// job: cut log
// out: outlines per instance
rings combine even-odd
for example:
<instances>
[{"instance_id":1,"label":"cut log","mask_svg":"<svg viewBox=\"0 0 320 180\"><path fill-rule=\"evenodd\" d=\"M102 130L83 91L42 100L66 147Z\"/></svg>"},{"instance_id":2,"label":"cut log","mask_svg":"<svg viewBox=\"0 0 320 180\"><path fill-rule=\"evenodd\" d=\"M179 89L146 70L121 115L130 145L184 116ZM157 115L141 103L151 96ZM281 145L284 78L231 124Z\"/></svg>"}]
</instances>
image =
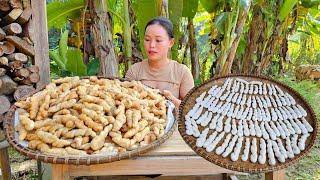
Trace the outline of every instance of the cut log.
<instances>
[{"instance_id":1,"label":"cut log","mask_svg":"<svg viewBox=\"0 0 320 180\"><path fill-rule=\"evenodd\" d=\"M5 57L0 57L0 66L8 66L8 59Z\"/></svg>"},{"instance_id":2,"label":"cut log","mask_svg":"<svg viewBox=\"0 0 320 180\"><path fill-rule=\"evenodd\" d=\"M9 62L9 65L8 65L10 69L14 70L19 69L21 69L23 65L24 64L20 61L13 61Z\"/></svg>"},{"instance_id":3,"label":"cut log","mask_svg":"<svg viewBox=\"0 0 320 180\"><path fill-rule=\"evenodd\" d=\"M9 1L12 8L18 8L23 9L22 3L21 0L11 0Z\"/></svg>"},{"instance_id":4,"label":"cut log","mask_svg":"<svg viewBox=\"0 0 320 180\"><path fill-rule=\"evenodd\" d=\"M30 76L30 71L26 68L23 68L19 69L15 71L14 70L14 74L16 77L27 78L28 78L29 74Z\"/></svg>"},{"instance_id":5,"label":"cut log","mask_svg":"<svg viewBox=\"0 0 320 180\"><path fill-rule=\"evenodd\" d=\"M9 95L13 93L15 92L13 91L15 91L17 87L17 83L14 82L9 76L5 75L5 76L0 77L0 81L2 81L0 88L0 95Z\"/></svg>"},{"instance_id":6,"label":"cut log","mask_svg":"<svg viewBox=\"0 0 320 180\"><path fill-rule=\"evenodd\" d=\"M22 0L23 8L24 9L31 8L31 4L30 0Z\"/></svg>"},{"instance_id":7,"label":"cut log","mask_svg":"<svg viewBox=\"0 0 320 180\"><path fill-rule=\"evenodd\" d=\"M38 73L39 71L39 67L35 65L33 65L31 66L26 68L31 72L34 73Z\"/></svg>"},{"instance_id":8,"label":"cut log","mask_svg":"<svg viewBox=\"0 0 320 180\"><path fill-rule=\"evenodd\" d=\"M5 1L1 0L0 3L0 11L5 12L10 11L8 10L12 10L11 9L9 2L10 1Z\"/></svg>"},{"instance_id":9,"label":"cut log","mask_svg":"<svg viewBox=\"0 0 320 180\"><path fill-rule=\"evenodd\" d=\"M31 73L29 77L27 79L31 80L30 81L30 82L35 83L39 82L40 78L40 77L38 73Z\"/></svg>"},{"instance_id":10,"label":"cut log","mask_svg":"<svg viewBox=\"0 0 320 180\"><path fill-rule=\"evenodd\" d=\"M18 77L14 77L13 80L14 81L19 83L25 79L26 78Z\"/></svg>"},{"instance_id":11,"label":"cut log","mask_svg":"<svg viewBox=\"0 0 320 180\"><path fill-rule=\"evenodd\" d=\"M6 73L6 69L2 68L0 68L0 77L5 75Z\"/></svg>"},{"instance_id":12,"label":"cut log","mask_svg":"<svg viewBox=\"0 0 320 180\"><path fill-rule=\"evenodd\" d=\"M28 37L23 37L22 39L24 40L32 46L34 45L30 38Z\"/></svg>"},{"instance_id":13,"label":"cut log","mask_svg":"<svg viewBox=\"0 0 320 180\"><path fill-rule=\"evenodd\" d=\"M3 29L6 33L8 35L16 35L22 33L22 28L20 24L16 23L12 23L4 27L3 28Z\"/></svg>"},{"instance_id":14,"label":"cut log","mask_svg":"<svg viewBox=\"0 0 320 180\"><path fill-rule=\"evenodd\" d=\"M16 9L12 9L11 12L4 17L1 22L2 25L6 25L11 23L18 19L18 18L23 12L23 10L19 8L14 8Z\"/></svg>"},{"instance_id":15,"label":"cut log","mask_svg":"<svg viewBox=\"0 0 320 180\"><path fill-rule=\"evenodd\" d=\"M7 57L9 61L21 61L22 63L26 63L28 60L28 58L25 54L21 53L14 53L7 56Z\"/></svg>"},{"instance_id":16,"label":"cut log","mask_svg":"<svg viewBox=\"0 0 320 180\"><path fill-rule=\"evenodd\" d=\"M30 8L26 8L28 9L24 9L23 12L17 20L18 23L22 25L29 21L30 18L32 14L32 9Z\"/></svg>"},{"instance_id":17,"label":"cut log","mask_svg":"<svg viewBox=\"0 0 320 180\"><path fill-rule=\"evenodd\" d=\"M35 89L33 86L23 85L22 86L18 86L13 96L16 101L18 101L20 99L30 95Z\"/></svg>"},{"instance_id":18,"label":"cut log","mask_svg":"<svg viewBox=\"0 0 320 180\"><path fill-rule=\"evenodd\" d=\"M15 36L7 36L6 39L10 42L21 52L25 54L33 57L34 55L34 50L33 46L32 46L24 40L19 37Z\"/></svg>"},{"instance_id":19,"label":"cut log","mask_svg":"<svg viewBox=\"0 0 320 180\"><path fill-rule=\"evenodd\" d=\"M4 41L2 45L1 46L3 50L4 54L10 54L14 53L15 50L15 46L11 43L7 41Z\"/></svg>"},{"instance_id":20,"label":"cut log","mask_svg":"<svg viewBox=\"0 0 320 180\"><path fill-rule=\"evenodd\" d=\"M2 45L0 45L0 55L1 57L4 53Z\"/></svg>"},{"instance_id":21,"label":"cut log","mask_svg":"<svg viewBox=\"0 0 320 180\"><path fill-rule=\"evenodd\" d=\"M6 34L3 30L4 29L0 28L0 41L1 41L5 38Z\"/></svg>"},{"instance_id":22,"label":"cut log","mask_svg":"<svg viewBox=\"0 0 320 180\"><path fill-rule=\"evenodd\" d=\"M20 35L23 37L28 37L31 41L33 45L34 39L34 32L32 20L31 18L30 21L29 21L22 26L23 30L22 34Z\"/></svg>"},{"instance_id":23,"label":"cut log","mask_svg":"<svg viewBox=\"0 0 320 180\"><path fill-rule=\"evenodd\" d=\"M0 105L1 103L0 110L0 114L4 114L5 113L9 110L11 105L9 99L5 96L0 96Z\"/></svg>"}]
</instances>

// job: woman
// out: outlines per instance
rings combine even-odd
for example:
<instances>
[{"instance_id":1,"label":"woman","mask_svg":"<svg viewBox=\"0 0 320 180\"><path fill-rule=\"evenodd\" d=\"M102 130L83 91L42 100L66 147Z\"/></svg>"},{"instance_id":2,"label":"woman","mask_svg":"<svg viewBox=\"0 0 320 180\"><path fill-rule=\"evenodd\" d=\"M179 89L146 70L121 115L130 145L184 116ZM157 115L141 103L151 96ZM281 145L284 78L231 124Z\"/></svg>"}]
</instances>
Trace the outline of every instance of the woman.
<instances>
[{"instance_id":1,"label":"woman","mask_svg":"<svg viewBox=\"0 0 320 180\"><path fill-rule=\"evenodd\" d=\"M192 75L190 71L186 66L168 58L169 50L174 45L173 27L172 23L167 19L163 17L156 17L147 23L145 30L144 42L144 46L147 56L147 60L135 64L130 67L126 74L126 78L130 80L139 80L144 84L157 89L161 90L164 96L165 96L174 103L176 107L179 107L181 100L185 97L189 90L193 88L194 84Z\"/></svg>"}]
</instances>

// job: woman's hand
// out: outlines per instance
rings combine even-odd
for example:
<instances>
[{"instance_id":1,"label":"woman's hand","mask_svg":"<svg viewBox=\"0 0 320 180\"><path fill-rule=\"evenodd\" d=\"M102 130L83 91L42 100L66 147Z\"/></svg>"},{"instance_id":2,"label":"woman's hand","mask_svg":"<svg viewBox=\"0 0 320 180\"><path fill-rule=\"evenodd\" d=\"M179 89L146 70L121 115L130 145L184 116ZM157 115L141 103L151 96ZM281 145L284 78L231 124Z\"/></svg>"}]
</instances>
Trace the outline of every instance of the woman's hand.
<instances>
[{"instance_id":1,"label":"woman's hand","mask_svg":"<svg viewBox=\"0 0 320 180\"><path fill-rule=\"evenodd\" d=\"M171 92L167 90L163 90L162 93L163 95L171 101L172 101L176 108L178 109L180 105L181 101L182 100L180 100L174 96Z\"/></svg>"}]
</instances>

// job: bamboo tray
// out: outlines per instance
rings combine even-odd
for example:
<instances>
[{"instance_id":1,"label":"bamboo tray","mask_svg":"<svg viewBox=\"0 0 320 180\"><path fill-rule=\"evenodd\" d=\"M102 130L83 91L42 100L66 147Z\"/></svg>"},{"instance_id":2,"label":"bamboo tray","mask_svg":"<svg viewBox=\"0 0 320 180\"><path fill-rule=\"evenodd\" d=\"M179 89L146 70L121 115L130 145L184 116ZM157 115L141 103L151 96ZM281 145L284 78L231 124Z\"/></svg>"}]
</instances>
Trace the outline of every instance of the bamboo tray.
<instances>
[{"instance_id":1,"label":"bamboo tray","mask_svg":"<svg viewBox=\"0 0 320 180\"><path fill-rule=\"evenodd\" d=\"M174 115L177 113L173 110L171 115L172 119L171 124L166 128L167 132L161 137L155 141L148 145L144 146L140 146L134 150L128 151L114 155L103 155L102 153L90 155L82 156L77 156L73 155L63 156L52 155L43 153L37 150L33 150L20 143L17 138L15 134L16 133L15 128L15 119L18 114L16 112L17 106L13 105L8 112L4 122L4 127L6 135L7 140L17 151L26 156L32 159L39 160L46 163L63 164L86 165L108 163L138 156L151 150L156 148L166 141L173 133L176 127L176 119ZM44 87L40 89L33 92L30 96L44 89ZM108 79L113 79L112 77ZM24 99L28 97L22 98Z\"/></svg>"},{"instance_id":2,"label":"bamboo tray","mask_svg":"<svg viewBox=\"0 0 320 180\"><path fill-rule=\"evenodd\" d=\"M284 84L278 81L265 77L260 76L242 75L229 75L227 76L222 76L214 78L206 82L199 86L194 88L190 91L182 102L179 108L178 121L178 129L184 140L196 153L204 158L209 161L215 164L228 169L236 171L252 173L265 172L276 171L284 168L294 163L305 156L308 153L315 142L317 133L317 123L315 114L311 107L301 95L291 88ZM205 91L207 91L214 85L222 85L227 78L240 78L249 81L258 81L272 83L278 86L284 91L289 93L295 100L299 104L307 111L307 117L305 118L313 128L314 130L307 139L306 144L306 148L301 153L297 155L292 159L286 159L285 163L281 163L277 160L276 165L272 166L268 164L268 162L262 165L258 163L251 163L249 157L248 161L242 161L240 156L238 160L234 162L230 158L230 153L225 159L220 155L216 155L214 151L209 153L204 148L200 148L196 146L196 138L192 136L186 134L185 116L194 105L195 103L195 99L199 96ZM201 126L198 126L200 132L205 128ZM221 140L217 146L217 147L221 145L223 140ZM243 145L241 152L243 151L244 147ZM259 150L259 142L257 145Z\"/></svg>"}]
</instances>

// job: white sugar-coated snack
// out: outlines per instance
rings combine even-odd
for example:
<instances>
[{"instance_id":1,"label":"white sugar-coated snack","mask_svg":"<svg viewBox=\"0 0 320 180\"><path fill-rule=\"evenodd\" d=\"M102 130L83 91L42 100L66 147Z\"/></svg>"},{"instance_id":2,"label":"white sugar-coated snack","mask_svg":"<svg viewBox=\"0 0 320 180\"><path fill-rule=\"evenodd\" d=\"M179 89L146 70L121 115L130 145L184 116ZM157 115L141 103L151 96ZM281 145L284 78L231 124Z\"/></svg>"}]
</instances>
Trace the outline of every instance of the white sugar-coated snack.
<instances>
[{"instance_id":1,"label":"white sugar-coated snack","mask_svg":"<svg viewBox=\"0 0 320 180\"><path fill-rule=\"evenodd\" d=\"M204 127L208 125L208 124L212 119L213 113L211 112L209 112L208 116L203 120L201 121L200 125Z\"/></svg>"},{"instance_id":2,"label":"white sugar-coated snack","mask_svg":"<svg viewBox=\"0 0 320 180\"><path fill-rule=\"evenodd\" d=\"M231 91L231 86L233 83L232 84L233 80L234 79L230 79L230 80L226 88L228 91Z\"/></svg>"},{"instance_id":3,"label":"white sugar-coated snack","mask_svg":"<svg viewBox=\"0 0 320 180\"><path fill-rule=\"evenodd\" d=\"M260 150L258 160L259 164L265 164L267 158L266 155L266 150L267 148L265 140L261 138L260 141Z\"/></svg>"},{"instance_id":4,"label":"white sugar-coated snack","mask_svg":"<svg viewBox=\"0 0 320 180\"><path fill-rule=\"evenodd\" d=\"M301 151L305 150L305 145L307 138L311 135L309 134L304 134L299 138L298 145L298 146Z\"/></svg>"},{"instance_id":5,"label":"white sugar-coated snack","mask_svg":"<svg viewBox=\"0 0 320 180\"><path fill-rule=\"evenodd\" d=\"M225 90L225 88L221 88L220 90L215 97L218 98L222 97L221 96Z\"/></svg>"},{"instance_id":6,"label":"white sugar-coated snack","mask_svg":"<svg viewBox=\"0 0 320 180\"><path fill-rule=\"evenodd\" d=\"M238 120L238 124L237 135L240 137L244 136L243 135L243 122L241 119L239 122Z\"/></svg>"},{"instance_id":7,"label":"white sugar-coated snack","mask_svg":"<svg viewBox=\"0 0 320 180\"><path fill-rule=\"evenodd\" d=\"M243 94L240 104L241 105L243 106L243 104L244 106L247 100L247 95L245 94Z\"/></svg>"},{"instance_id":8,"label":"white sugar-coated snack","mask_svg":"<svg viewBox=\"0 0 320 180\"><path fill-rule=\"evenodd\" d=\"M243 111L244 111L244 106L240 106L240 108L238 112L237 111L236 119L241 119Z\"/></svg>"},{"instance_id":9,"label":"white sugar-coated snack","mask_svg":"<svg viewBox=\"0 0 320 180\"><path fill-rule=\"evenodd\" d=\"M290 138L288 136L286 139L286 146L287 154L290 159L294 158L294 155L292 147Z\"/></svg>"},{"instance_id":10,"label":"white sugar-coated snack","mask_svg":"<svg viewBox=\"0 0 320 180\"><path fill-rule=\"evenodd\" d=\"M299 118L303 117L302 113L300 112L299 108L296 107L298 106L292 106L292 107L294 111L298 116Z\"/></svg>"},{"instance_id":11,"label":"white sugar-coated snack","mask_svg":"<svg viewBox=\"0 0 320 180\"><path fill-rule=\"evenodd\" d=\"M271 120L273 121L277 121L278 119L278 117L276 112L273 107L272 109L271 107Z\"/></svg>"},{"instance_id":12,"label":"white sugar-coated snack","mask_svg":"<svg viewBox=\"0 0 320 180\"><path fill-rule=\"evenodd\" d=\"M240 94L244 93L245 84L240 82L240 91L239 89Z\"/></svg>"},{"instance_id":13,"label":"white sugar-coated snack","mask_svg":"<svg viewBox=\"0 0 320 180\"><path fill-rule=\"evenodd\" d=\"M264 96L265 99L268 107L272 107L272 104L270 99L269 96Z\"/></svg>"},{"instance_id":14,"label":"white sugar-coated snack","mask_svg":"<svg viewBox=\"0 0 320 180\"><path fill-rule=\"evenodd\" d=\"M231 101L233 97L236 93L235 92L231 92L227 98L226 100L227 102L231 102Z\"/></svg>"},{"instance_id":15,"label":"white sugar-coated snack","mask_svg":"<svg viewBox=\"0 0 320 180\"><path fill-rule=\"evenodd\" d=\"M270 126L268 122L265 122L265 128L269 134L270 138L270 139L275 140L276 140L277 137L275 133L271 127Z\"/></svg>"},{"instance_id":16,"label":"white sugar-coated snack","mask_svg":"<svg viewBox=\"0 0 320 180\"><path fill-rule=\"evenodd\" d=\"M255 84L253 94L257 95L259 92L259 87L260 86L256 85Z\"/></svg>"},{"instance_id":17,"label":"white sugar-coated snack","mask_svg":"<svg viewBox=\"0 0 320 180\"><path fill-rule=\"evenodd\" d=\"M265 127L265 122L261 122L260 124L260 128L262 133L262 137L266 140L268 140L270 138L268 133Z\"/></svg>"},{"instance_id":18,"label":"white sugar-coated snack","mask_svg":"<svg viewBox=\"0 0 320 180\"><path fill-rule=\"evenodd\" d=\"M292 103L289 98L285 95L283 96L286 102L287 106L289 106L294 105L290 103Z\"/></svg>"},{"instance_id":19,"label":"white sugar-coated snack","mask_svg":"<svg viewBox=\"0 0 320 180\"><path fill-rule=\"evenodd\" d=\"M226 117L232 117L235 106L235 104L231 104L231 105L226 115L228 116Z\"/></svg>"},{"instance_id":20,"label":"white sugar-coated snack","mask_svg":"<svg viewBox=\"0 0 320 180\"><path fill-rule=\"evenodd\" d=\"M291 133L290 132L287 127L283 121L278 121L280 124L285 133L286 137L289 137Z\"/></svg>"},{"instance_id":21,"label":"white sugar-coated snack","mask_svg":"<svg viewBox=\"0 0 320 180\"><path fill-rule=\"evenodd\" d=\"M204 144L206 140L208 132L209 132L209 128L205 128L201 133L199 137L197 138L196 143L197 148L198 147L202 147Z\"/></svg>"},{"instance_id":22,"label":"white sugar-coated snack","mask_svg":"<svg viewBox=\"0 0 320 180\"><path fill-rule=\"evenodd\" d=\"M280 151L280 150L276 141L272 141L272 145L274 152L275 157L277 157L278 161L282 163L286 162L285 161L285 157L284 156Z\"/></svg>"},{"instance_id":23,"label":"white sugar-coated snack","mask_svg":"<svg viewBox=\"0 0 320 180\"><path fill-rule=\"evenodd\" d=\"M249 120L251 121L247 121L249 122L249 127L250 135L252 136L256 136L256 133L255 126L253 122L254 121Z\"/></svg>"},{"instance_id":24,"label":"white sugar-coated snack","mask_svg":"<svg viewBox=\"0 0 320 180\"><path fill-rule=\"evenodd\" d=\"M261 84L259 86L259 94L262 95L263 93L263 88Z\"/></svg>"},{"instance_id":25,"label":"white sugar-coated snack","mask_svg":"<svg viewBox=\"0 0 320 180\"><path fill-rule=\"evenodd\" d=\"M215 99L208 108L209 111L213 112L216 108L217 104L218 106L219 100L220 99ZM215 110L215 112L216 112L216 111Z\"/></svg>"},{"instance_id":26,"label":"white sugar-coated snack","mask_svg":"<svg viewBox=\"0 0 320 180\"><path fill-rule=\"evenodd\" d=\"M269 98L271 102L273 107L278 107L278 106L275 100L272 96L269 96Z\"/></svg>"},{"instance_id":27,"label":"white sugar-coated snack","mask_svg":"<svg viewBox=\"0 0 320 180\"><path fill-rule=\"evenodd\" d=\"M245 88L243 93L246 94L248 94L250 86L249 82L248 84L245 84Z\"/></svg>"},{"instance_id":28,"label":"white sugar-coated snack","mask_svg":"<svg viewBox=\"0 0 320 180\"><path fill-rule=\"evenodd\" d=\"M268 139L270 140L267 140L267 147L268 161L269 165L274 165L276 164L276 160L274 154L274 152L272 146L272 140Z\"/></svg>"},{"instance_id":29,"label":"white sugar-coated snack","mask_svg":"<svg viewBox=\"0 0 320 180\"><path fill-rule=\"evenodd\" d=\"M248 115L245 117L250 120L251 120L253 115L253 109L249 107Z\"/></svg>"},{"instance_id":30,"label":"white sugar-coated snack","mask_svg":"<svg viewBox=\"0 0 320 180\"><path fill-rule=\"evenodd\" d=\"M278 97L281 98L278 100L280 100L283 106L287 106L287 103L284 97L282 96Z\"/></svg>"},{"instance_id":31,"label":"white sugar-coated snack","mask_svg":"<svg viewBox=\"0 0 320 180\"><path fill-rule=\"evenodd\" d=\"M208 94L212 95L214 91L218 86L217 85L213 85L208 91ZM202 100L200 101L202 101L203 97L204 98L206 92L203 93L197 98L198 100L198 98ZM202 99L201 98L200 97L202 97Z\"/></svg>"},{"instance_id":32,"label":"white sugar-coated snack","mask_svg":"<svg viewBox=\"0 0 320 180\"><path fill-rule=\"evenodd\" d=\"M252 84L250 84L250 87L248 92L249 94L253 94L254 89L254 85Z\"/></svg>"},{"instance_id":33,"label":"white sugar-coated snack","mask_svg":"<svg viewBox=\"0 0 320 180\"><path fill-rule=\"evenodd\" d=\"M264 108L268 108L268 104L265 98L263 97L265 96L260 96L260 99Z\"/></svg>"},{"instance_id":34,"label":"white sugar-coated snack","mask_svg":"<svg viewBox=\"0 0 320 180\"><path fill-rule=\"evenodd\" d=\"M263 86L263 94L266 95L268 94L268 91L266 83L264 83Z\"/></svg>"},{"instance_id":35,"label":"white sugar-coated snack","mask_svg":"<svg viewBox=\"0 0 320 180\"><path fill-rule=\"evenodd\" d=\"M191 121L193 129L193 136L197 138L198 137L200 136L200 132L196 123L195 120L192 119Z\"/></svg>"},{"instance_id":36,"label":"white sugar-coated snack","mask_svg":"<svg viewBox=\"0 0 320 180\"><path fill-rule=\"evenodd\" d=\"M273 91L270 84L267 84L268 92L268 93L270 97L273 93Z\"/></svg>"},{"instance_id":37,"label":"white sugar-coated snack","mask_svg":"<svg viewBox=\"0 0 320 180\"><path fill-rule=\"evenodd\" d=\"M237 104L233 112L232 117L232 118L236 118L237 115L240 108L239 104L238 106Z\"/></svg>"},{"instance_id":38,"label":"white sugar-coated snack","mask_svg":"<svg viewBox=\"0 0 320 180\"><path fill-rule=\"evenodd\" d=\"M271 114L268 108L265 109L266 121L271 121Z\"/></svg>"},{"instance_id":39,"label":"white sugar-coated snack","mask_svg":"<svg viewBox=\"0 0 320 180\"><path fill-rule=\"evenodd\" d=\"M198 119L202 113L203 109L203 106L200 106L198 110L197 108L197 110L191 117L194 119Z\"/></svg>"},{"instance_id":40,"label":"white sugar-coated snack","mask_svg":"<svg viewBox=\"0 0 320 180\"><path fill-rule=\"evenodd\" d=\"M219 155L220 155L224 152L228 145L230 141L232 136L231 134L227 134L227 135L224 140L222 144L220 145L222 146L217 147L217 149L215 151L216 154Z\"/></svg>"},{"instance_id":41,"label":"white sugar-coated snack","mask_svg":"<svg viewBox=\"0 0 320 180\"><path fill-rule=\"evenodd\" d=\"M252 106L253 108L257 108L257 104L255 96L252 96L252 100L251 98L252 102Z\"/></svg>"},{"instance_id":42,"label":"white sugar-coated snack","mask_svg":"<svg viewBox=\"0 0 320 180\"><path fill-rule=\"evenodd\" d=\"M296 119L300 117L299 116L291 107L287 106L283 107L286 108L292 116L295 120Z\"/></svg>"},{"instance_id":43,"label":"white sugar-coated snack","mask_svg":"<svg viewBox=\"0 0 320 180\"><path fill-rule=\"evenodd\" d=\"M301 134L302 132L300 128L293 119L290 119L289 121L294 129L295 130L295 134Z\"/></svg>"},{"instance_id":44,"label":"white sugar-coated snack","mask_svg":"<svg viewBox=\"0 0 320 180\"><path fill-rule=\"evenodd\" d=\"M220 92L221 88L222 87L217 87L212 93L211 95L216 97L216 95Z\"/></svg>"},{"instance_id":45,"label":"white sugar-coated snack","mask_svg":"<svg viewBox=\"0 0 320 180\"><path fill-rule=\"evenodd\" d=\"M205 106L208 101L209 101L211 97L214 97L210 95L209 95L205 97L201 103L201 106Z\"/></svg>"},{"instance_id":46,"label":"white sugar-coated snack","mask_svg":"<svg viewBox=\"0 0 320 180\"><path fill-rule=\"evenodd\" d=\"M191 117L193 117L196 112L197 112L201 105L200 101L199 103L198 101L187 114L186 116Z\"/></svg>"},{"instance_id":47,"label":"white sugar-coated snack","mask_svg":"<svg viewBox=\"0 0 320 180\"><path fill-rule=\"evenodd\" d=\"M228 104L231 104L227 102L224 102L221 107L222 108L217 109L217 113L221 114L224 110L225 112L226 107L227 109Z\"/></svg>"},{"instance_id":48,"label":"white sugar-coated snack","mask_svg":"<svg viewBox=\"0 0 320 180\"><path fill-rule=\"evenodd\" d=\"M218 103L213 109L212 107L212 112L215 113L223 106L224 102L221 101L219 102Z\"/></svg>"},{"instance_id":49,"label":"white sugar-coated snack","mask_svg":"<svg viewBox=\"0 0 320 180\"><path fill-rule=\"evenodd\" d=\"M262 132L260 127L258 123L258 121L254 121L255 131L257 137L262 137Z\"/></svg>"},{"instance_id":50,"label":"white sugar-coated snack","mask_svg":"<svg viewBox=\"0 0 320 180\"><path fill-rule=\"evenodd\" d=\"M200 96L196 98L196 102L202 102L206 94L206 92L203 92ZM211 88L215 87L217 86L214 86Z\"/></svg>"},{"instance_id":51,"label":"white sugar-coated snack","mask_svg":"<svg viewBox=\"0 0 320 180\"><path fill-rule=\"evenodd\" d=\"M206 102L206 104L202 105L206 108L209 108L213 102L216 98L213 96Z\"/></svg>"},{"instance_id":52,"label":"white sugar-coated snack","mask_svg":"<svg viewBox=\"0 0 320 180\"><path fill-rule=\"evenodd\" d=\"M227 134L228 133L231 131L231 117L228 117L225 122L224 125L225 123L224 130Z\"/></svg>"},{"instance_id":53,"label":"white sugar-coated snack","mask_svg":"<svg viewBox=\"0 0 320 180\"><path fill-rule=\"evenodd\" d=\"M274 84L271 84L272 92L273 90L273 95L278 95L277 90L275 88Z\"/></svg>"},{"instance_id":54,"label":"white sugar-coated snack","mask_svg":"<svg viewBox=\"0 0 320 180\"><path fill-rule=\"evenodd\" d=\"M269 124L273 131L276 135L278 138L280 136L280 132L272 120L271 122L270 120Z\"/></svg>"},{"instance_id":55,"label":"white sugar-coated snack","mask_svg":"<svg viewBox=\"0 0 320 180\"><path fill-rule=\"evenodd\" d=\"M248 107L251 107L252 100L252 96L248 96L246 104Z\"/></svg>"},{"instance_id":56,"label":"white sugar-coated snack","mask_svg":"<svg viewBox=\"0 0 320 180\"><path fill-rule=\"evenodd\" d=\"M260 98L260 96L256 96L256 101L258 105L258 107L263 108L264 106Z\"/></svg>"},{"instance_id":57,"label":"white sugar-coated snack","mask_svg":"<svg viewBox=\"0 0 320 180\"><path fill-rule=\"evenodd\" d=\"M208 137L203 145L204 148L206 148L210 145L208 144L211 144L216 137L217 137L218 133L219 132L215 131L213 133L208 136L210 137Z\"/></svg>"},{"instance_id":58,"label":"white sugar-coated snack","mask_svg":"<svg viewBox=\"0 0 320 180\"><path fill-rule=\"evenodd\" d=\"M289 98L291 102L292 105L295 105L296 103L296 102L292 96L288 93L286 91L285 96L287 96L287 98Z\"/></svg>"},{"instance_id":59,"label":"white sugar-coated snack","mask_svg":"<svg viewBox=\"0 0 320 180\"><path fill-rule=\"evenodd\" d=\"M281 88L276 85L274 86L280 96L284 96L284 93Z\"/></svg>"},{"instance_id":60,"label":"white sugar-coated snack","mask_svg":"<svg viewBox=\"0 0 320 180\"><path fill-rule=\"evenodd\" d=\"M242 161L247 161L249 156L250 146L250 138L246 138L245 146L243 152L243 153L241 157Z\"/></svg>"},{"instance_id":61,"label":"white sugar-coated snack","mask_svg":"<svg viewBox=\"0 0 320 180\"><path fill-rule=\"evenodd\" d=\"M279 97L276 95L274 95L275 97L276 102L279 108L280 106L281 108L282 104Z\"/></svg>"},{"instance_id":62,"label":"white sugar-coated snack","mask_svg":"<svg viewBox=\"0 0 320 180\"><path fill-rule=\"evenodd\" d=\"M227 147L223 153L222 155L224 158L228 156L232 151L237 141L238 137L237 135L235 136L233 136Z\"/></svg>"},{"instance_id":63,"label":"white sugar-coated snack","mask_svg":"<svg viewBox=\"0 0 320 180\"><path fill-rule=\"evenodd\" d=\"M240 104L242 100L243 94L239 94L239 95L236 101L236 104Z\"/></svg>"},{"instance_id":64,"label":"white sugar-coated snack","mask_svg":"<svg viewBox=\"0 0 320 180\"><path fill-rule=\"evenodd\" d=\"M285 123L288 130L289 130L290 134L295 134L296 133L294 128L293 128L291 124L288 120L284 120L283 122Z\"/></svg>"},{"instance_id":65,"label":"white sugar-coated snack","mask_svg":"<svg viewBox=\"0 0 320 180\"><path fill-rule=\"evenodd\" d=\"M201 120L204 120L206 117L207 119L207 117L209 113L210 112L206 111L197 119L196 118L196 123L199 124L203 121Z\"/></svg>"},{"instance_id":66,"label":"white sugar-coated snack","mask_svg":"<svg viewBox=\"0 0 320 180\"><path fill-rule=\"evenodd\" d=\"M284 120L287 120L288 118L286 111L284 111L282 107L278 107L278 108L281 113Z\"/></svg>"},{"instance_id":67,"label":"white sugar-coated snack","mask_svg":"<svg viewBox=\"0 0 320 180\"><path fill-rule=\"evenodd\" d=\"M220 117L217 121L216 131L220 132L223 131L223 122L224 116L220 116Z\"/></svg>"},{"instance_id":68,"label":"white sugar-coated snack","mask_svg":"<svg viewBox=\"0 0 320 180\"><path fill-rule=\"evenodd\" d=\"M294 117L290 112L284 105L283 107L281 107L286 113L286 114L288 118L289 119L293 119Z\"/></svg>"},{"instance_id":69,"label":"white sugar-coated snack","mask_svg":"<svg viewBox=\"0 0 320 180\"><path fill-rule=\"evenodd\" d=\"M294 154L300 154L301 150L300 152L300 149L297 144L298 142L298 135L296 134L294 134L291 139L291 146Z\"/></svg>"},{"instance_id":70,"label":"white sugar-coated snack","mask_svg":"<svg viewBox=\"0 0 320 180\"><path fill-rule=\"evenodd\" d=\"M237 100L239 95L241 94L237 93L233 96L233 97L231 101L232 103L236 103Z\"/></svg>"},{"instance_id":71,"label":"white sugar-coated snack","mask_svg":"<svg viewBox=\"0 0 320 180\"><path fill-rule=\"evenodd\" d=\"M300 111L300 113L304 116L302 117L306 117L307 116L307 112L305 110L301 105L297 104L296 106L297 106Z\"/></svg>"},{"instance_id":72,"label":"white sugar-coated snack","mask_svg":"<svg viewBox=\"0 0 320 180\"><path fill-rule=\"evenodd\" d=\"M212 142L212 143L207 146L206 149L207 152L212 152L220 141L222 140L225 134L225 132L223 132L219 134Z\"/></svg>"},{"instance_id":73,"label":"white sugar-coated snack","mask_svg":"<svg viewBox=\"0 0 320 180\"><path fill-rule=\"evenodd\" d=\"M220 97L220 100L224 101L225 100L226 100L229 95L231 92L232 91L228 91Z\"/></svg>"},{"instance_id":74,"label":"white sugar-coated snack","mask_svg":"<svg viewBox=\"0 0 320 180\"><path fill-rule=\"evenodd\" d=\"M228 103L224 110L220 113L225 116L225 114L226 116L228 112L231 107L232 104L230 103Z\"/></svg>"},{"instance_id":75,"label":"white sugar-coated snack","mask_svg":"<svg viewBox=\"0 0 320 180\"><path fill-rule=\"evenodd\" d=\"M231 160L233 161L237 161L239 158L239 157L241 150L243 141L243 137L239 137L236 145L233 152L232 152L230 156L231 156Z\"/></svg>"},{"instance_id":76,"label":"white sugar-coated snack","mask_svg":"<svg viewBox=\"0 0 320 180\"><path fill-rule=\"evenodd\" d=\"M233 135L237 135L237 131L238 133L237 128L236 120L234 119L232 119L231 133Z\"/></svg>"},{"instance_id":77,"label":"white sugar-coated snack","mask_svg":"<svg viewBox=\"0 0 320 180\"><path fill-rule=\"evenodd\" d=\"M304 117L300 118L302 119L302 122L304 126L305 126L308 131L309 132L313 132L313 128Z\"/></svg>"},{"instance_id":78,"label":"white sugar-coated snack","mask_svg":"<svg viewBox=\"0 0 320 180\"><path fill-rule=\"evenodd\" d=\"M209 123L209 128L213 130L216 129L218 118L219 120L220 116L221 115L217 114L212 118L210 125Z\"/></svg>"},{"instance_id":79,"label":"white sugar-coated snack","mask_svg":"<svg viewBox=\"0 0 320 180\"><path fill-rule=\"evenodd\" d=\"M276 142L277 140L277 144L279 148L280 152L286 160L288 157L287 152L281 140L282 139L277 138Z\"/></svg>"},{"instance_id":80,"label":"white sugar-coated snack","mask_svg":"<svg viewBox=\"0 0 320 180\"><path fill-rule=\"evenodd\" d=\"M243 121L243 128L244 136L250 136L250 132L247 120L243 120L242 123Z\"/></svg>"},{"instance_id":81,"label":"white sugar-coated snack","mask_svg":"<svg viewBox=\"0 0 320 180\"><path fill-rule=\"evenodd\" d=\"M288 136L287 135L282 127L279 122L275 122L276 124L276 126L280 134L280 136L283 140L284 139Z\"/></svg>"},{"instance_id":82,"label":"white sugar-coated snack","mask_svg":"<svg viewBox=\"0 0 320 180\"><path fill-rule=\"evenodd\" d=\"M250 160L252 163L256 163L258 158L257 147L257 141L255 137L254 139L253 137L251 146L250 150L251 150Z\"/></svg>"},{"instance_id":83,"label":"white sugar-coated snack","mask_svg":"<svg viewBox=\"0 0 320 180\"><path fill-rule=\"evenodd\" d=\"M280 111L278 110L280 109L275 108L275 111L277 114L278 119L282 121L283 119L284 121L284 119Z\"/></svg>"}]
</instances>

